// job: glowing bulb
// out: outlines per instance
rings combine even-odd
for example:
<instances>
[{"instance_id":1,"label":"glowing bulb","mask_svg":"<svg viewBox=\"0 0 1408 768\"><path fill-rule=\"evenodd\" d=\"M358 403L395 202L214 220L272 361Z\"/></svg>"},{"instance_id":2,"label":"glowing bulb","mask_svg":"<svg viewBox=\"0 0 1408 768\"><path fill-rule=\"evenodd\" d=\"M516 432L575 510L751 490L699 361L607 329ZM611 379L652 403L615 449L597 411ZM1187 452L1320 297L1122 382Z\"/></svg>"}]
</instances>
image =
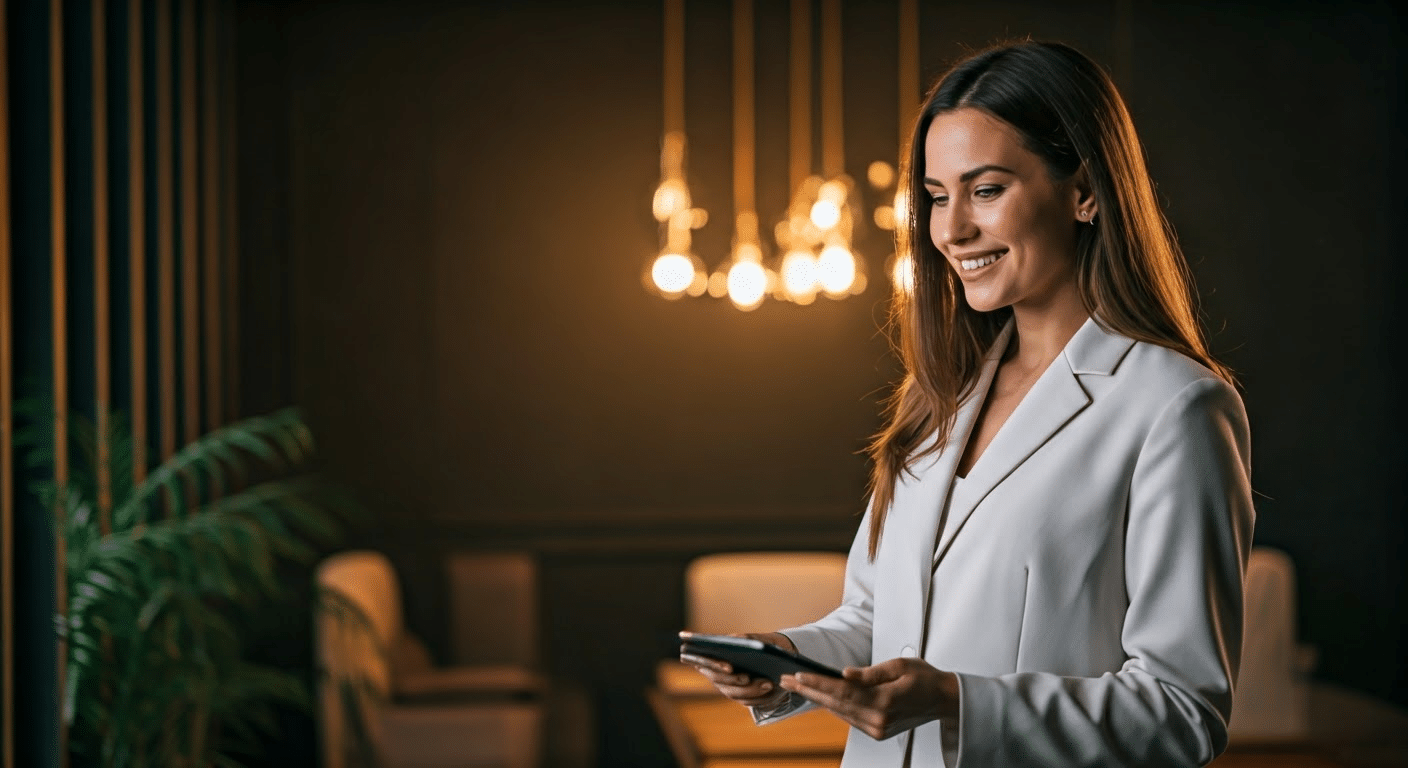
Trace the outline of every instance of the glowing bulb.
<instances>
[{"instance_id":1,"label":"glowing bulb","mask_svg":"<svg viewBox=\"0 0 1408 768\"><path fill-rule=\"evenodd\" d=\"M849 291L856 274L856 265L853 255L844 246L834 245L824 249L818 260L818 272L820 285L828 294L843 294Z\"/></svg>"},{"instance_id":2,"label":"glowing bulb","mask_svg":"<svg viewBox=\"0 0 1408 768\"><path fill-rule=\"evenodd\" d=\"M895 210L892 206L882 205L876 208L874 212L874 220L878 228L886 230L894 230L896 226L895 214Z\"/></svg>"},{"instance_id":3,"label":"glowing bulb","mask_svg":"<svg viewBox=\"0 0 1408 768\"><path fill-rule=\"evenodd\" d=\"M902 254L895 259L891 271L891 278L896 287L903 293L912 293L914 286L914 276L911 257L907 254Z\"/></svg>"},{"instance_id":4,"label":"glowing bulb","mask_svg":"<svg viewBox=\"0 0 1408 768\"><path fill-rule=\"evenodd\" d=\"M841 213L839 205L828 198L817 201L811 208L810 215L811 222L820 229L824 230L832 228L840 221Z\"/></svg>"},{"instance_id":5,"label":"glowing bulb","mask_svg":"<svg viewBox=\"0 0 1408 768\"><path fill-rule=\"evenodd\" d=\"M751 261L740 261L733 264L728 273L727 280L727 293L734 304L743 309L751 309L760 304L767 287L767 275L759 263Z\"/></svg>"},{"instance_id":6,"label":"glowing bulb","mask_svg":"<svg viewBox=\"0 0 1408 768\"><path fill-rule=\"evenodd\" d=\"M818 266L817 259L810 252L802 251L791 251L784 257L781 267L781 278L786 291L791 297L795 297L815 292L818 279Z\"/></svg>"},{"instance_id":7,"label":"glowing bulb","mask_svg":"<svg viewBox=\"0 0 1408 768\"><path fill-rule=\"evenodd\" d=\"M667 294L678 294L687 290L695 280L695 272L694 265L690 258L684 255L676 253L666 253L659 256L652 265L651 273L652 279L658 289Z\"/></svg>"},{"instance_id":8,"label":"glowing bulb","mask_svg":"<svg viewBox=\"0 0 1408 768\"><path fill-rule=\"evenodd\" d=\"M722 298L727 295L728 289L727 274L723 271L718 271L710 275L707 282L707 291L710 296L716 298Z\"/></svg>"},{"instance_id":9,"label":"glowing bulb","mask_svg":"<svg viewBox=\"0 0 1408 768\"><path fill-rule=\"evenodd\" d=\"M681 179L670 179L661 183L655 193L653 201L653 212L656 219L663 222L671 219L673 215L680 211L688 210L691 204L689 191Z\"/></svg>"},{"instance_id":10,"label":"glowing bulb","mask_svg":"<svg viewBox=\"0 0 1408 768\"><path fill-rule=\"evenodd\" d=\"M739 243L735 250L735 259L739 261L747 261L760 262L762 258L762 253L760 248L757 244L749 242Z\"/></svg>"},{"instance_id":11,"label":"glowing bulb","mask_svg":"<svg viewBox=\"0 0 1408 768\"><path fill-rule=\"evenodd\" d=\"M847 190L845 183L839 180L833 179L822 184L818 190L818 198L824 200L828 200L839 205L845 199Z\"/></svg>"},{"instance_id":12,"label":"glowing bulb","mask_svg":"<svg viewBox=\"0 0 1408 768\"><path fill-rule=\"evenodd\" d=\"M882 189L889 186L894 181L895 173L893 166L884 161L874 161L869 166L867 170L867 177L871 185L877 189Z\"/></svg>"}]
</instances>

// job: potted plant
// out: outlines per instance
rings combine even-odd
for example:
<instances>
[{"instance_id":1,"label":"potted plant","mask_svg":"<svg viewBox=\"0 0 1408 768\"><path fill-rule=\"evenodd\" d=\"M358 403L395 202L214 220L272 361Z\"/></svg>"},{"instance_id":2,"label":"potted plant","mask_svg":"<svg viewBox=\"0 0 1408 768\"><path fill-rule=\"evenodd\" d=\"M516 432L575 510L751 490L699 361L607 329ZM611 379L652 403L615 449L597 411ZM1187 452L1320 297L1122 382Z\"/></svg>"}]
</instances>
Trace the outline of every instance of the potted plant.
<instances>
[{"instance_id":1,"label":"potted plant","mask_svg":"<svg viewBox=\"0 0 1408 768\"><path fill-rule=\"evenodd\" d=\"M67 482L36 481L31 488L55 515L56 535L63 542L66 607L55 619L66 648L66 670L61 699L71 752L84 763L106 766L233 766L274 723L276 705L309 706L308 680L288 671L248 660L245 645L250 618L289 594L279 575L291 563L308 564L334 543L354 504L344 495L304 470L313 449L312 434L297 411L290 409L220 427L182 448L136 484L133 480L134 445L123 418L114 414L102 436L91 422L75 414L67 416L71 460ZM16 434L16 442L27 447L27 465L53 476L55 408L38 398L17 402L16 412L28 421Z\"/></svg>"}]
</instances>

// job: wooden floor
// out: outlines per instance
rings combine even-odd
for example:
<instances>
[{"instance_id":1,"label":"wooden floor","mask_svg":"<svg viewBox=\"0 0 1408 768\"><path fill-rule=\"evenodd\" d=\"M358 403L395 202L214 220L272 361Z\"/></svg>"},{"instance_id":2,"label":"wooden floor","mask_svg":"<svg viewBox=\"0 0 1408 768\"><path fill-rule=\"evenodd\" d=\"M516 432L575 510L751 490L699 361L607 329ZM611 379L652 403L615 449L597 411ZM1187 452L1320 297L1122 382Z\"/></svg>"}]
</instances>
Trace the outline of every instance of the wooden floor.
<instances>
[{"instance_id":1,"label":"wooden floor","mask_svg":"<svg viewBox=\"0 0 1408 768\"><path fill-rule=\"evenodd\" d=\"M1211 768L1408 768L1408 756L1402 755L1347 752L1342 754L1335 753L1325 754L1285 751L1245 752L1229 750L1211 764Z\"/></svg>"}]
</instances>

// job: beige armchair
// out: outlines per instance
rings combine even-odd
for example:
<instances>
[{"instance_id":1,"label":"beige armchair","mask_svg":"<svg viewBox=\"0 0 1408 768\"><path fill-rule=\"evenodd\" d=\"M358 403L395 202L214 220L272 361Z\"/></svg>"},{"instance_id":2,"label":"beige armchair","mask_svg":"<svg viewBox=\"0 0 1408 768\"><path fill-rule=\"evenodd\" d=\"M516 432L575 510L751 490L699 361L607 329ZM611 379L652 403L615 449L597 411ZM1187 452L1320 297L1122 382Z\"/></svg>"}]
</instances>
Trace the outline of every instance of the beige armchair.
<instances>
[{"instance_id":1,"label":"beige armchair","mask_svg":"<svg viewBox=\"0 0 1408 768\"><path fill-rule=\"evenodd\" d=\"M1232 746L1303 742L1310 736L1309 712L1310 674L1315 663L1315 648L1297 643L1295 570L1291 560L1284 552L1261 546L1252 549L1245 578L1244 630L1240 671L1235 689L1233 713L1229 722L1229 741Z\"/></svg>"},{"instance_id":2,"label":"beige armchair","mask_svg":"<svg viewBox=\"0 0 1408 768\"><path fill-rule=\"evenodd\" d=\"M513 663L435 667L420 640L403 625L399 580L389 560L378 551L348 551L326 559L317 570L319 601L316 631L316 655L320 669L319 716L324 764L328 768L443 768L455 767L533 768L541 764L545 682L533 668Z\"/></svg>"},{"instance_id":3,"label":"beige armchair","mask_svg":"<svg viewBox=\"0 0 1408 768\"><path fill-rule=\"evenodd\" d=\"M769 631L807 623L823 616L840 604L844 583L846 555L835 552L800 551L796 552L751 552L710 554L696 558L686 567L685 580L686 629L702 633L721 634ZM714 694L716 689L691 667L667 658L656 667L657 687L671 694Z\"/></svg>"}]
</instances>

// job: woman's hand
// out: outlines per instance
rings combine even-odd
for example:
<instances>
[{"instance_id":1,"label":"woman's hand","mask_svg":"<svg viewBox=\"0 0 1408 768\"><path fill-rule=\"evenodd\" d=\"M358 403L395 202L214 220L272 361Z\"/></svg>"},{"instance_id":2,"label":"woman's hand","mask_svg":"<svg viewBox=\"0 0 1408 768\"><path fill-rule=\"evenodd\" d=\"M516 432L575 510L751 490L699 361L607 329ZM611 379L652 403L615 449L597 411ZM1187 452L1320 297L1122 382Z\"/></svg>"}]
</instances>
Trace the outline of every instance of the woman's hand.
<instances>
[{"instance_id":1,"label":"woman's hand","mask_svg":"<svg viewBox=\"0 0 1408 768\"><path fill-rule=\"evenodd\" d=\"M725 696L746 706L767 709L775 708L787 698L788 692L776 687L767 678L754 678L744 673L736 673L728 662L694 655L681 652L680 660L694 667L702 674ZM752 633L733 635L759 640L795 652L795 647L789 639L779 633ZM680 632L681 639L687 639L691 633Z\"/></svg>"},{"instance_id":2,"label":"woman's hand","mask_svg":"<svg viewBox=\"0 0 1408 768\"><path fill-rule=\"evenodd\" d=\"M953 673L941 671L917 658L896 658L873 666L845 668L842 680L809 672L782 676L781 688L798 694L830 710L839 717L877 740L885 739L939 718L958 715L958 679Z\"/></svg>"}]
</instances>

